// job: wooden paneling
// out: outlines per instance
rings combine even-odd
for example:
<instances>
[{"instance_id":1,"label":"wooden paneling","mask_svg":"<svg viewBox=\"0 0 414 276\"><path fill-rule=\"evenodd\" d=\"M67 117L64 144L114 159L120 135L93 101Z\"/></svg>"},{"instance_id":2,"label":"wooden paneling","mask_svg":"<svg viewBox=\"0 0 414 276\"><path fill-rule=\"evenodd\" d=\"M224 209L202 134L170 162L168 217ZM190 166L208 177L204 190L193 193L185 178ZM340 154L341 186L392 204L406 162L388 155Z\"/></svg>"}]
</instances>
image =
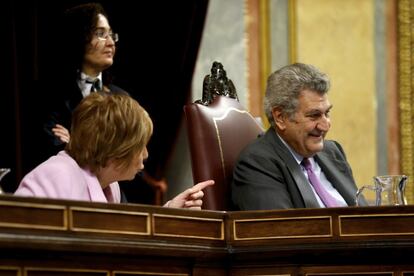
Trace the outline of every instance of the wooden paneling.
<instances>
[{"instance_id":1,"label":"wooden paneling","mask_svg":"<svg viewBox=\"0 0 414 276\"><path fill-rule=\"evenodd\" d=\"M70 229L74 231L96 232L120 234L145 235L150 235L150 220L149 213L115 210L106 210L89 208L79 207L69 207L70 223Z\"/></svg>"},{"instance_id":2,"label":"wooden paneling","mask_svg":"<svg viewBox=\"0 0 414 276\"><path fill-rule=\"evenodd\" d=\"M157 214L153 214L153 226L154 236L167 236L174 237L197 238L201 239L224 240L224 219L214 219L198 217L165 215Z\"/></svg>"},{"instance_id":3,"label":"wooden paneling","mask_svg":"<svg viewBox=\"0 0 414 276\"><path fill-rule=\"evenodd\" d=\"M63 275L73 276L84 275L109 276L140 275L193 275L281 275L286 276L349 275L414 276L414 264L411 259L414 254L414 206L310 209L234 212L198 211L129 204L112 204L16 197L0 194L0 275L34 276Z\"/></svg>"},{"instance_id":4,"label":"wooden paneling","mask_svg":"<svg viewBox=\"0 0 414 276\"><path fill-rule=\"evenodd\" d=\"M280 218L252 219L248 219L234 220L233 230L234 228L234 240L275 239L298 238L332 237L332 226L331 217L326 216L324 217L302 217Z\"/></svg>"},{"instance_id":5,"label":"wooden paneling","mask_svg":"<svg viewBox=\"0 0 414 276\"><path fill-rule=\"evenodd\" d=\"M77 269L55 268L44 268L38 267L40 268L25 268L24 275L31 276L54 276L58 275L61 276L110 276L110 272L108 271L91 270L83 269Z\"/></svg>"},{"instance_id":6,"label":"wooden paneling","mask_svg":"<svg viewBox=\"0 0 414 276\"><path fill-rule=\"evenodd\" d=\"M393 236L410 235L414 235L414 214L371 214L367 215L361 215L339 216L340 221L340 236L374 236L389 235Z\"/></svg>"},{"instance_id":7,"label":"wooden paneling","mask_svg":"<svg viewBox=\"0 0 414 276\"><path fill-rule=\"evenodd\" d=\"M67 225L66 208L63 206L48 204L50 205L31 203L7 201L0 201L0 206L1 210L0 215L0 226L3 227L36 229L63 230L67 230Z\"/></svg>"},{"instance_id":8,"label":"wooden paneling","mask_svg":"<svg viewBox=\"0 0 414 276\"><path fill-rule=\"evenodd\" d=\"M0 266L0 276L21 276L21 272L19 268L15 267Z\"/></svg>"}]
</instances>

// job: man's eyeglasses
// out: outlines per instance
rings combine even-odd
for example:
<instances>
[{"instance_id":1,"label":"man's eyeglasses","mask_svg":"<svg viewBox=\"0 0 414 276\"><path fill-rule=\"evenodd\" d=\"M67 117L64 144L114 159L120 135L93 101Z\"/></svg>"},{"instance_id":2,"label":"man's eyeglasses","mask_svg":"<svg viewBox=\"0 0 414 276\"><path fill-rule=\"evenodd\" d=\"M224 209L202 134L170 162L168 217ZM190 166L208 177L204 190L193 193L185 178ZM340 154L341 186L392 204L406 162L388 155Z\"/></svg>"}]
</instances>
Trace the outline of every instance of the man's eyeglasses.
<instances>
[{"instance_id":1,"label":"man's eyeglasses","mask_svg":"<svg viewBox=\"0 0 414 276\"><path fill-rule=\"evenodd\" d=\"M114 33L103 30L96 30L94 34L98 39L102 41L105 41L109 38L107 37L111 37L114 42L118 42L119 41L119 37L118 33Z\"/></svg>"}]
</instances>

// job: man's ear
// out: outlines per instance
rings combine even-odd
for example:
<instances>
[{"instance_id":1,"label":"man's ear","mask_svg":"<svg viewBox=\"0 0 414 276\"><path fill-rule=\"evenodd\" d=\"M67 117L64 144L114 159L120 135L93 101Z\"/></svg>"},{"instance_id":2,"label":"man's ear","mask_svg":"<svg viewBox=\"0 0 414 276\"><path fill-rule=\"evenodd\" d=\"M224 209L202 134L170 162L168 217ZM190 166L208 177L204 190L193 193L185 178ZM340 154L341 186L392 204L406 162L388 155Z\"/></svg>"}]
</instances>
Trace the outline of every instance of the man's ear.
<instances>
[{"instance_id":1,"label":"man's ear","mask_svg":"<svg viewBox=\"0 0 414 276\"><path fill-rule=\"evenodd\" d=\"M273 108L272 110L272 114L274 122L278 129L283 130L286 128L286 123L287 117L282 113L280 109L276 108Z\"/></svg>"}]
</instances>

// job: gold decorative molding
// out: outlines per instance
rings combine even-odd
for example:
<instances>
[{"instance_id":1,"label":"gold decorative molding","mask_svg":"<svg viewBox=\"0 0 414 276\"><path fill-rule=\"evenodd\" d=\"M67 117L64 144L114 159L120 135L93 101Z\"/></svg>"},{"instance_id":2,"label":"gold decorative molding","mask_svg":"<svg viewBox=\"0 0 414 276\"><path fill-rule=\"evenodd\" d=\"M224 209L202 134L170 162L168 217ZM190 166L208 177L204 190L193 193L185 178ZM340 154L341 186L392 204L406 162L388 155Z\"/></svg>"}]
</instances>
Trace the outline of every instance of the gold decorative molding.
<instances>
[{"instance_id":1,"label":"gold decorative molding","mask_svg":"<svg viewBox=\"0 0 414 276\"><path fill-rule=\"evenodd\" d=\"M106 210L82 207L69 207L69 228L71 231L100 233L121 234L148 236L151 234L150 229L150 214L145 212L139 212L115 210ZM101 220L104 222L105 218L115 220L119 222L118 224L98 224L97 222Z\"/></svg>"},{"instance_id":2,"label":"gold decorative molding","mask_svg":"<svg viewBox=\"0 0 414 276\"><path fill-rule=\"evenodd\" d=\"M70 274L75 276L77 275L81 275L110 276L110 271L108 270L96 269L83 269L65 268L39 267L24 267L24 274L25 276L29 276L33 274L38 275L43 272L46 275L57 275L70 273Z\"/></svg>"},{"instance_id":3,"label":"gold decorative molding","mask_svg":"<svg viewBox=\"0 0 414 276\"><path fill-rule=\"evenodd\" d=\"M414 216L413 212L408 214L377 214L355 215L338 215L339 225L339 236L347 237L366 236L393 236L414 235L414 228L413 226ZM388 225L384 226L384 221L391 221Z\"/></svg>"},{"instance_id":4,"label":"gold decorative molding","mask_svg":"<svg viewBox=\"0 0 414 276\"><path fill-rule=\"evenodd\" d=\"M113 271L113 276L122 275L133 275L137 276L141 275L160 276L189 276L189 274L185 273L173 273L159 272L137 271Z\"/></svg>"},{"instance_id":5,"label":"gold decorative molding","mask_svg":"<svg viewBox=\"0 0 414 276\"><path fill-rule=\"evenodd\" d=\"M291 239L306 238L310 239L319 238L331 238L333 235L333 224L331 216L310 216L308 217L297 217L275 218L249 219L235 219L233 222L233 236L235 241L248 240L258 240L281 239ZM242 224L250 224L250 227L258 228L261 223L260 229L266 229L267 232L265 236L261 236L256 232L244 231L247 233L243 234L242 233L245 227L249 228L249 226L245 226ZM289 227L286 227L287 224L291 224L293 223L297 223L297 229L300 229L301 233L294 234ZM317 225L319 228L312 229L311 225L313 226ZM326 232L321 232L322 228Z\"/></svg>"},{"instance_id":6,"label":"gold decorative molding","mask_svg":"<svg viewBox=\"0 0 414 276\"><path fill-rule=\"evenodd\" d=\"M208 240L224 240L225 236L224 227L224 220L222 219L207 218L197 217L183 216L160 214L152 214L152 222L153 236L175 237L184 238L194 238ZM204 226L206 232L202 234L197 226ZM177 222L180 222L180 227L177 227Z\"/></svg>"},{"instance_id":7,"label":"gold decorative molding","mask_svg":"<svg viewBox=\"0 0 414 276\"><path fill-rule=\"evenodd\" d=\"M0 215L0 227L14 228L33 229L58 230L66 231L68 227L67 214L67 210L64 206L19 202L0 201L0 207L2 211ZM46 215L49 219L47 220L40 218L45 218Z\"/></svg>"},{"instance_id":8,"label":"gold decorative molding","mask_svg":"<svg viewBox=\"0 0 414 276\"><path fill-rule=\"evenodd\" d=\"M269 0L259 0L260 20L260 58L261 69L260 80L261 92L262 96L261 99L263 102L267 85L267 79L271 72L271 59L271 50L270 19L270 7ZM266 116L262 110L261 116L263 124L266 129L270 126ZM261 109L262 107L262 101L261 103Z\"/></svg>"},{"instance_id":9,"label":"gold decorative molding","mask_svg":"<svg viewBox=\"0 0 414 276\"><path fill-rule=\"evenodd\" d=\"M269 0L263 0L259 2L260 18L260 53L261 73L262 71L261 78L261 83L262 91L264 91L266 87L267 78L270 73L271 69L271 58L270 41L269 6Z\"/></svg>"},{"instance_id":10,"label":"gold decorative molding","mask_svg":"<svg viewBox=\"0 0 414 276\"><path fill-rule=\"evenodd\" d=\"M391 271L381 271L377 270L379 271L369 271L365 272L361 271L353 272L345 272L347 273L342 272L338 272L316 273L317 272L311 273L305 273L305 276L311 276L315 275L322 276L341 275L341 276L346 275L351 275L349 276L356 275L386 275L393 276L395 272Z\"/></svg>"},{"instance_id":11,"label":"gold decorative molding","mask_svg":"<svg viewBox=\"0 0 414 276\"><path fill-rule=\"evenodd\" d=\"M414 136L413 127L413 93L412 88L414 80L414 76L411 69L414 64L412 59L413 51L413 30L414 26L413 21L414 8L413 8L410 0L402 0L398 2L398 56L399 62L398 67L399 71L398 78L399 90L400 124L401 146L401 172L409 176L409 181L406 190L406 198L409 203L414 203L414 192L413 181L414 177L413 158L413 134Z\"/></svg>"},{"instance_id":12,"label":"gold decorative molding","mask_svg":"<svg viewBox=\"0 0 414 276\"><path fill-rule=\"evenodd\" d=\"M289 62L294 64L297 60L297 36L296 31L297 27L296 16L296 0L289 0L288 3L288 10L289 18L288 16L289 23L289 27L288 25L289 31Z\"/></svg>"},{"instance_id":13,"label":"gold decorative molding","mask_svg":"<svg viewBox=\"0 0 414 276\"><path fill-rule=\"evenodd\" d=\"M21 276L22 274L22 272L20 268L19 267L11 266L0 266L0 275L12 275L12 273L17 276ZM15 272L16 274L13 273Z\"/></svg>"}]
</instances>

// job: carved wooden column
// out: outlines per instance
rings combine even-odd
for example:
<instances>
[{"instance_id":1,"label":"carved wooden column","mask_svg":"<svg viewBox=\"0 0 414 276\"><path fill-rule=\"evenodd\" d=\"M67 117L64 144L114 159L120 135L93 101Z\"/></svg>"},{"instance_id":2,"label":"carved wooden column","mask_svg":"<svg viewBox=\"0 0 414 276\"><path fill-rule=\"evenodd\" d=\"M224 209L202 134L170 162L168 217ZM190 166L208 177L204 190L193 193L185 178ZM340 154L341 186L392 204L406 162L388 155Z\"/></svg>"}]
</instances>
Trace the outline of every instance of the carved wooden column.
<instances>
[{"instance_id":1,"label":"carved wooden column","mask_svg":"<svg viewBox=\"0 0 414 276\"><path fill-rule=\"evenodd\" d=\"M414 162L414 135L413 126L414 122L413 103L413 90L414 76L412 68L413 68L413 51L414 11L413 2L409 0L402 0L398 2L398 39L399 45L398 54L399 62L398 66L399 72L398 77L400 101L400 124L401 146L401 172L409 176L409 183L407 186L406 196L409 203L414 203L414 170L413 166Z\"/></svg>"}]
</instances>

